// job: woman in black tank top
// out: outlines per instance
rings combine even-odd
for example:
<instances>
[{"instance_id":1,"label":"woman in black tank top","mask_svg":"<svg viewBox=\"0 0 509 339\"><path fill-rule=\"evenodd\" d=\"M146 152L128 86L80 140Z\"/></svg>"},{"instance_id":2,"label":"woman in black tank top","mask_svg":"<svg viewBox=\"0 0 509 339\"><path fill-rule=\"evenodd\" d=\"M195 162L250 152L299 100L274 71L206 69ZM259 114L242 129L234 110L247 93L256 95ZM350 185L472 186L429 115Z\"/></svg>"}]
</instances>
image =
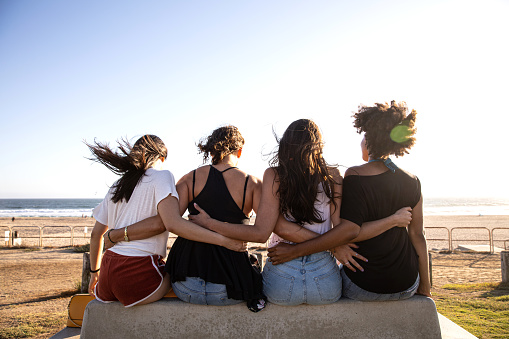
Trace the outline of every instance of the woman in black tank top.
<instances>
[{"instance_id":1,"label":"woman in black tank top","mask_svg":"<svg viewBox=\"0 0 509 339\"><path fill-rule=\"evenodd\" d=\"M221 306L235 304L246 301L249 309L256 312L264 307L261 272L252 266L248 252L237 252L221 247L178 237L171 249L166 264L166 270L170 276L174 292L181 300L192 303ZM217 129L197 146L204 155L204 162L212 157L212 165L198 168L182 177L177 184L181 214L187 209L191 216L199 213L194 207L195 203L222 222L249 224L249 213L257 208L261 184L260 180L241 171L236 166L242 151L244 140L235 126L225 126Z\"/></svg>"}]
</instances>

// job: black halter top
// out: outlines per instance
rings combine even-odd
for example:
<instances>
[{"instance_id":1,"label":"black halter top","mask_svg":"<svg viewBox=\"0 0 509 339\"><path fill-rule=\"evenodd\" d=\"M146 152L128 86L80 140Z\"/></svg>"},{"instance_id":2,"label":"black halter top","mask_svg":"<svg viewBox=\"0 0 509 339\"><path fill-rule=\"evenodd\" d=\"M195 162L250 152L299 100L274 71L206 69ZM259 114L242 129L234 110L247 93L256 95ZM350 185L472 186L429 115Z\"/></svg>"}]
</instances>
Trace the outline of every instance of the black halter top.
<instances>
[{"instance_id":1,"label":"black halter top","mask_svg":"<svg viewBox=\"0 0 509 339\"><path fill-rule=\"evenodd\" d=\"M232 299L246 300L263 298L261 273L252 267L247 252L235 252L221 246L198 242L178 237L171 249L167 259L165 270L169 273L172 282L183 281L188 277L198 277L208 282L226 285L228 297ZM249 218L243 213L247 184L249 176L246 178L242 209L237 205L229 192L223 177L224 172L235 167L229 168L221 172L211 166L205 187L195 198L194 193L195 170L193 174L193 199L188 205L188 210L190 214L194 215L199 213L194 207L195 202L213 218L225 222L239 224L249 222Z\"/></svg>"}]
</instances>

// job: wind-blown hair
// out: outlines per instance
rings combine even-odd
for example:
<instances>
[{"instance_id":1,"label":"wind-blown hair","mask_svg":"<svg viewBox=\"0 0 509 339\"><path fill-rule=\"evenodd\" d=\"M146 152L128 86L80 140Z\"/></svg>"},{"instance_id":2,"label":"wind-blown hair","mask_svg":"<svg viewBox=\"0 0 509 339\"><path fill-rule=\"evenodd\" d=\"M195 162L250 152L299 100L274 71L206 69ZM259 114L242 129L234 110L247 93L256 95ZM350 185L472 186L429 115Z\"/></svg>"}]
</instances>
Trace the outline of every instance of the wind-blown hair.
<instances>
[{"instance_id":1,"label":"wind-blown hair","mask_svg":"<svg viewBox=\"0 0 509 339\"><path fill-rule=\"evenodd\" d=\"M199 153L203 153L203 161L205 164L210 156L211 158L212 164L215 165L219 163L225 156L241 149L244 144L244 139L236 126L228 125L216 129L207 137L202 139L198 145Z\"/></svg>"},{"instance_id":2,"label":"wind-blown hair","mask_svg":"<svg viewBox=\"0 0 509 339\"><path fill-rule=\"evenodd\" d=\"M118 146L119 152L113 151L108 144L94 141L93 145L85 143L92 153L94 157L88 159L102 164L116 174L122 177L114 183L114 193L112 199L114 203L124 200L128 202L136 186L148 169L162 156L165 160L167 156L167 148L161 139L154 135L144 135L136 141L133 147L125 138L118 142Z\"/></svg>"},{"instance_id":3,"label":"wind-blown hair","mask_svg":"<svg viewBox=\"0 0 509 339\"><path fill-rule=\"evenodd\" d=\"M333 184L334 180L330 172L332 167L327 164L323 157L323 146L322 137L318 127L313 121L306 119L301 119L291 123L282 136L278 141L278 150L274 154L269 164L276 169L278 175L279 187L277 192L280 203L280 213L294 221L301 226L305 223L318 223L323 222L322 217L314 205L317 196L319 183L322 183L322 187L326 195L338 209L334 201L335 193Z\"/></svg>"},{"instance_id":4,"label":"wind-blown hair","mask_svg":"<svg viewBox=\"0 0 509 339\"><path fill-rule=\"evenodd\" d=\"M370 156L376 159L386 157L393 154L397 157L409 153L408 150L414 145L416 140L414 136L416 131L415 124L417 111L413 110L407 116L408 108L405 102L397 103L392 100L390 106L386 103L377 103L370 107L362 105L358 107L358 112L352 116L355 118L354 125L359 133L365 132L365 136L366 146Z\"/></svg>"}]
</instances>

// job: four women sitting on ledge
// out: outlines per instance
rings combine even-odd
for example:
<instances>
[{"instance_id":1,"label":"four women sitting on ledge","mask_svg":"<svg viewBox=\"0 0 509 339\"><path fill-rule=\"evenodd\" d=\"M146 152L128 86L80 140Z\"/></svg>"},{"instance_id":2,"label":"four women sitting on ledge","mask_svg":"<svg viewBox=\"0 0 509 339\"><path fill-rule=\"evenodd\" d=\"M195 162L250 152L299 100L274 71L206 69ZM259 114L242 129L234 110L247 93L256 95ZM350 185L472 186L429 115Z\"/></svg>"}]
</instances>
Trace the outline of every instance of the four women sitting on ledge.
<instances>
[{"instance_id":1,"label":"four women sitting on ledge","mask_svg":"<svg viewBox=\"0 0 509 339\"><path fill-rule=\"evenodd\" d=\"M402 156L415 143L414 132L415 110L408 114L406 105L393 103L369 107L361 106L354 117L357 130L365 133L361 148L366 164L347 169L344 181L337 168L327 164L322 154L323 143L320 131L314 122L304 119L293 122L284 133L262 181L235 168L245 143L237 128L230 126L218 128L198 145L206 160L212 157L212 165L199 168L183 176L175 186L170 171L158 171L152 168L166 158L166 152L155 151L160 156L150 164L135 165L139 177L124 179L127 175L108 159L117 157L127 162L134 157L139 140L132 149L127 145L120 148L122 154L116 154L103 145L89 146L99 162L124 175L112 188L105 199L94 211L97 222L91 237L91 269L103 271L93 273L89 291L103 302L118 300L129 306L158 300L168 291L170 281L177 296L184 301L198 304L231 305L245 300L249 309L255 312L263 309L266 297L270 302L282 305L312 304L317 305L335 302L342 296L360 300L394 300L408 298L417 293L430 296L426 241L423 234L422 203L419 179L399 168L390 160L389 155ZM245 242L265 242L269 239L269 251L263 274L252 265L245 249ZM167 230L179 236L172 247L163 272L161 259L164 253L149 244L167 241ZM131 184L130 194L116 195L123 179ZM103 235L107 250L100 266L101 242ZM250 211L257 213L254 225L248 225ZM192 223L181 218L187 207ZM158 148L149 142L144 154ZM130 294L136 294L135 300L122 301ZM112 262L113 253L120 256Z\"/></svg>"}]
</instances>

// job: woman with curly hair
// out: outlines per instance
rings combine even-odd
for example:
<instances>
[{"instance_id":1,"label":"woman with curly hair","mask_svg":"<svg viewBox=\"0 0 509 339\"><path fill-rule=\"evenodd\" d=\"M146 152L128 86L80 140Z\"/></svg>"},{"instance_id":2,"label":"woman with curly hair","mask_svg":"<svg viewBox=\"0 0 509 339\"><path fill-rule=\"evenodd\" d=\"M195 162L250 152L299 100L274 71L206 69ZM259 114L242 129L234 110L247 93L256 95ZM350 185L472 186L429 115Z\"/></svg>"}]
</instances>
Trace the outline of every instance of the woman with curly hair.
<instances>
[{"instance_id":1,"label":"woman with curly hair","mask_svg":"<svg viewBox=\"0 0 509 339\"><path fill-rule=\"evenodd\" d=\"M194 241L179 236L173 245L167 260L166 270L171 276L173 290L180 299L186 302L219 306L237 304L245 300L250 311L256 312L264 308L261 272L252 266L247 252L239 253L222 247ZM181 214L187 209L191 216L199 213L193 205L198 204L213 217L223 222L248 224L251 211L257 212L261 191L261 180L238 169L237 165L243 149L244 139L236 127L230 125L218 128L198 144L199 151L203 154L204 164L210 158L212 164L195 169L182 177L177 184L177 189L181 198L180 203Z\"/></svg>"},{"instance_id":2,"label":"woman with curly hair","mask_svg":"<svg viewBox=\"0 0 509 339\"><path fill-rule=\"evenodd\" d=\"M243 243L204 229L181 218L178 202L179 197L172 172L160 169L167 156L167 148L161 139L154 135L143 135L132 147L128 141L119 144L119 151L114 151L106 144L99 143L87 144L94 157L90 160L95 160L121 176L110 189L105 198L93 211L96 222L91 235L90 246L90 264L91 276L88 293L94 294L99 301L106 302L119 301L126 307L145 304L158 300L166 294L170 287L170 279L164 272L164 264L163 259L166 255L166 246L168 238L168 231L196 241L203 241L241 251L245 248ZM159 214L160 225L130 229L129 225ZM114 242L112 247L102 254L103 244L102 239L103 235Z\"/></svg>"},{"instance_id":3,"label":"woman with curly hair","mask_svg":"<svg viewBox=\"0 0 509 339\"><path fill-rule=\"evenodd\" d=\"M383 218L408 205L412 208L412 219L407 229L402 227L391 228L380 234L373 237L359 236L354 240L358 247L357 252L370 260L362 264L364 270L342 270L343 294L350 298L360 300L397 300L411 297L415 293L430 296L430 287L426 239L423 233L423 221L421 187L417 177L398 168L388 156L403 156L414 144L416 110L407 115L408 109L405 103L396 103L392 101L390 105L377 103L373 106L360 106L358 112L354 114L354 125L359 133L365 133L361 146L363 159L367 162L362 165L350 168L346 171L343 183L343 199L341 208L342 226L355 232L362 231L365 222ZM284 246L274 249L270 255L274 263L282 263L295 257L319 250L334 247L348 242L344 237L332 238L329 233L289 248ZM355 258L343 256L341 261L347 265L351 265Z\"/></svg>"},{"instance_id":4,"label":"woman with curly hair","mask_svg":"<svg viewBox=\"0 0 509 339\"><path fill-rule=\"evenodd\" d=\"M317 125L312 120L300 119L290 124L279 141L279 147L264 174L260 204L254 225L229 224L214 219L197 206L199 214L190 216L191 220L216 232L235 239L253 242L266 242L270 235L269 247L288 241L300 241L301 230L310 230L320 234L327 232L334 226L338 225L341 200L341 177L337 168L328 165L322 155L323 147L322 137ZM305 303L317 305L335 302L341 297L341 278L340 269L328 251L316 251L297 258L284 265L274 266L269 260L266 264L263 273L264 292L270 302L282 305L295 305ZM284 239L272 233L277 225L282 228L289 227L296 231L287 234ZM387 218L387 220L373 223L386 226L395 220ZM344 230L346 239L352 239L357 235ZM294 223L284 223L287 218Z\"/></svg>"}]
</instances>

